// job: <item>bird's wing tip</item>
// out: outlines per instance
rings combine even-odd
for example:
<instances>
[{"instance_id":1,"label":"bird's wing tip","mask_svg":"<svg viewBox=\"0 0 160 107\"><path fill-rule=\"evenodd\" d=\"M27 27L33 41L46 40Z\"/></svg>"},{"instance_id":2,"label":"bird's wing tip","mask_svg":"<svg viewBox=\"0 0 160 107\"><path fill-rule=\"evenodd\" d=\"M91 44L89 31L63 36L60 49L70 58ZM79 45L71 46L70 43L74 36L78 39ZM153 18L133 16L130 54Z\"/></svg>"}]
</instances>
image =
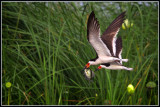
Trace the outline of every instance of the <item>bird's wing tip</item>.
<instances>
[{"instance_id":1,"label":"bird's wing tip","mask_svg":"<svg viewBox=\"0 0 160 107\"><path fill-rule=\"evenodd\" d=\"M92 11L90 15L95 15L94 11Z\"/></svg>"},{"instance_id":2,"label":"bird's wing tip","mask_svg":"<svg viewBox=\"0 0 160 107\"><path fill-rule=\"evenodd\" d=\"M123 11L122 14L125 14L126 12L127 11Z\"/></svg>"}]
</instances>

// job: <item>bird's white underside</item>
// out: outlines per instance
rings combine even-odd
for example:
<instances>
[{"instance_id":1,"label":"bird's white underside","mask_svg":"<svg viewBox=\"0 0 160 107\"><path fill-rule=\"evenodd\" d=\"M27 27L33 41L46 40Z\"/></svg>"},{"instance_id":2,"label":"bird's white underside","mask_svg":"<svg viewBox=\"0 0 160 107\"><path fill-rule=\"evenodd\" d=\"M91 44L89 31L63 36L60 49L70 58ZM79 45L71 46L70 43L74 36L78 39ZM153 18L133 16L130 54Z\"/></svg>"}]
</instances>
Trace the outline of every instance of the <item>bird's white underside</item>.
<instances>
[{"instance_id":1,"label":"bird's white underside","mask_svg":"<svg viewBox=\"0 0 160 107\"><path fill-rule=\"evenodd\" d=\"M119 58L107 56L101 56L97 59L95 60L97 61L91 61L87 62L91 64L89 65L95 65L105 63L111 63L116 60L121 60Z\"/></svg>"},{"instance_id":2,"label":"bird's white underside","mask_svg":"<svg viewBox=\"0 0 160 107\"><path fill-rule=\"evenodd\" d=\"M112 62L110 66L108 67L104 66L106 65L101 65L102 68L113 70L126 70L130 71L134 69L132 68L128 68L124 66L120 65L117 65L117 63Z\"/></svg>"}]
</instances>

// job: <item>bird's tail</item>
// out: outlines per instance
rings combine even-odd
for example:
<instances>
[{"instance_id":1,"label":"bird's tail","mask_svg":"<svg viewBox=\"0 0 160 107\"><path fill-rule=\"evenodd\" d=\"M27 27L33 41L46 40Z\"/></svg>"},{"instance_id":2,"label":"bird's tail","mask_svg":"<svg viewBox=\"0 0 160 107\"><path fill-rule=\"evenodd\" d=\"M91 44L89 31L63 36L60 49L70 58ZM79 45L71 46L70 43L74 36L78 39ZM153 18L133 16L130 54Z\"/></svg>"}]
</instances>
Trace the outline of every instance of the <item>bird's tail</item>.
<instances>
[{"instance_id":1,"label":"bird's tail","mask_svg":"<svg viewBox=\"0 0 160 107\"><path fill-rule=\"evenodd\" d=\"M124 69L130 71L134 70L132 69L134 68L129 68L125 67Z\"/></svg>"},{"instance_id":2,"label":"bird's tail","mask_svg":"<svg viewBox=\"0 0 160 107\"><path fill-rule=\"evenodd\" d=\"M126 62L128 62L128 59L121 59L121 61Z\"/></svg>"}]
</instances>

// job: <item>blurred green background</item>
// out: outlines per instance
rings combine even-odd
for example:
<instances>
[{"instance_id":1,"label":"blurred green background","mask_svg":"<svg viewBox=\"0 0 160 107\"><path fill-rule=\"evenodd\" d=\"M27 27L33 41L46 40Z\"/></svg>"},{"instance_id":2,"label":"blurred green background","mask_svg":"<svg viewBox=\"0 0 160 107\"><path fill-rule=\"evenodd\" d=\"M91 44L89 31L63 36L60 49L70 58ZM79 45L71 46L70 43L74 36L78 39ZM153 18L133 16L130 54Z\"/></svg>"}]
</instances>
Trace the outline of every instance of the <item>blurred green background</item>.
<instances>
[{"instance_id":1,"label":"blurred green background","mask_svg":"<svg viewBox=\"0 0 160 107\"><path fill-rule=\"evenodd\" d=\"M2 104L5 105L158 105L158 50L158 9L159 5L158 2L2 2ZM102 69L95 73L95 77L93 81L87 81L81 71L89 60L95 58L96 54L94 50L87 40L87 19L92 10L100 23L101 33L103 33L109 25L118 15L124 11L126 11L126 17L134 26L124 29L120 29L119 35L121 35L123 42L123 50L122 57L130 59L127 63L123 63L125 66L134 68L134 71L116 70L110 70ZM127 85L131 84L135 87L135 91L132 95L127 92ZM150 87L146 84L149 82L154 85L154 87ZM90 67L92 70L96 69L99 65Z\"/></svg>"}]
</instances>

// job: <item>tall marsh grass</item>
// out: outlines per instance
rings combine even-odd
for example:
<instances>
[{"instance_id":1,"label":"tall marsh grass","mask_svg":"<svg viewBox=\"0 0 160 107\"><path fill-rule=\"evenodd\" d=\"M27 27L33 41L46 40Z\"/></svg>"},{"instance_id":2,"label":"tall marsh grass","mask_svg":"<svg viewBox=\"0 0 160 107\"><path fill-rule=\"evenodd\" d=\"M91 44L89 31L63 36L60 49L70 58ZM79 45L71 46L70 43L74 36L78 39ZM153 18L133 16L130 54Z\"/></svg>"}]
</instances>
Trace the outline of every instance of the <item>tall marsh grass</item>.
<instances>
[{"instance_id":1,"label":"tall marsh grass","mask_svg":"<svg viewBox=\"0 0 160 107\"><path fill-rule=\"evenodd\" d=\"M158 105L158 51L158 2L111 2L83 2L83 4L79 2L2 2L2 78L2 104L5 105L102 105L106 104L119 105ZM123 42L123 49L122 58L129 58L129 62L123 64L129 67L133 67L134 71L116 70L108 70L102 69L94 74L96 75L92 82L86 80L81 71L87 62L96 56L96 54L94 50L87 40L87 18L93 9L100 24L101 32L102 34L108 26L121 12L126 11L126 18L133 22L133 26L125 30L121 29L118 35L121 35ZM127 86L131 83L135 88L135 92L131 96L127 92ZM147 82L152 81L156 83L156 88L150 89L146 87ZM12 85L9 89L4 85L9 81ZM96 69L98 65L96 66L91 66L91 69Z\"/></svg>"}]
</instances>

